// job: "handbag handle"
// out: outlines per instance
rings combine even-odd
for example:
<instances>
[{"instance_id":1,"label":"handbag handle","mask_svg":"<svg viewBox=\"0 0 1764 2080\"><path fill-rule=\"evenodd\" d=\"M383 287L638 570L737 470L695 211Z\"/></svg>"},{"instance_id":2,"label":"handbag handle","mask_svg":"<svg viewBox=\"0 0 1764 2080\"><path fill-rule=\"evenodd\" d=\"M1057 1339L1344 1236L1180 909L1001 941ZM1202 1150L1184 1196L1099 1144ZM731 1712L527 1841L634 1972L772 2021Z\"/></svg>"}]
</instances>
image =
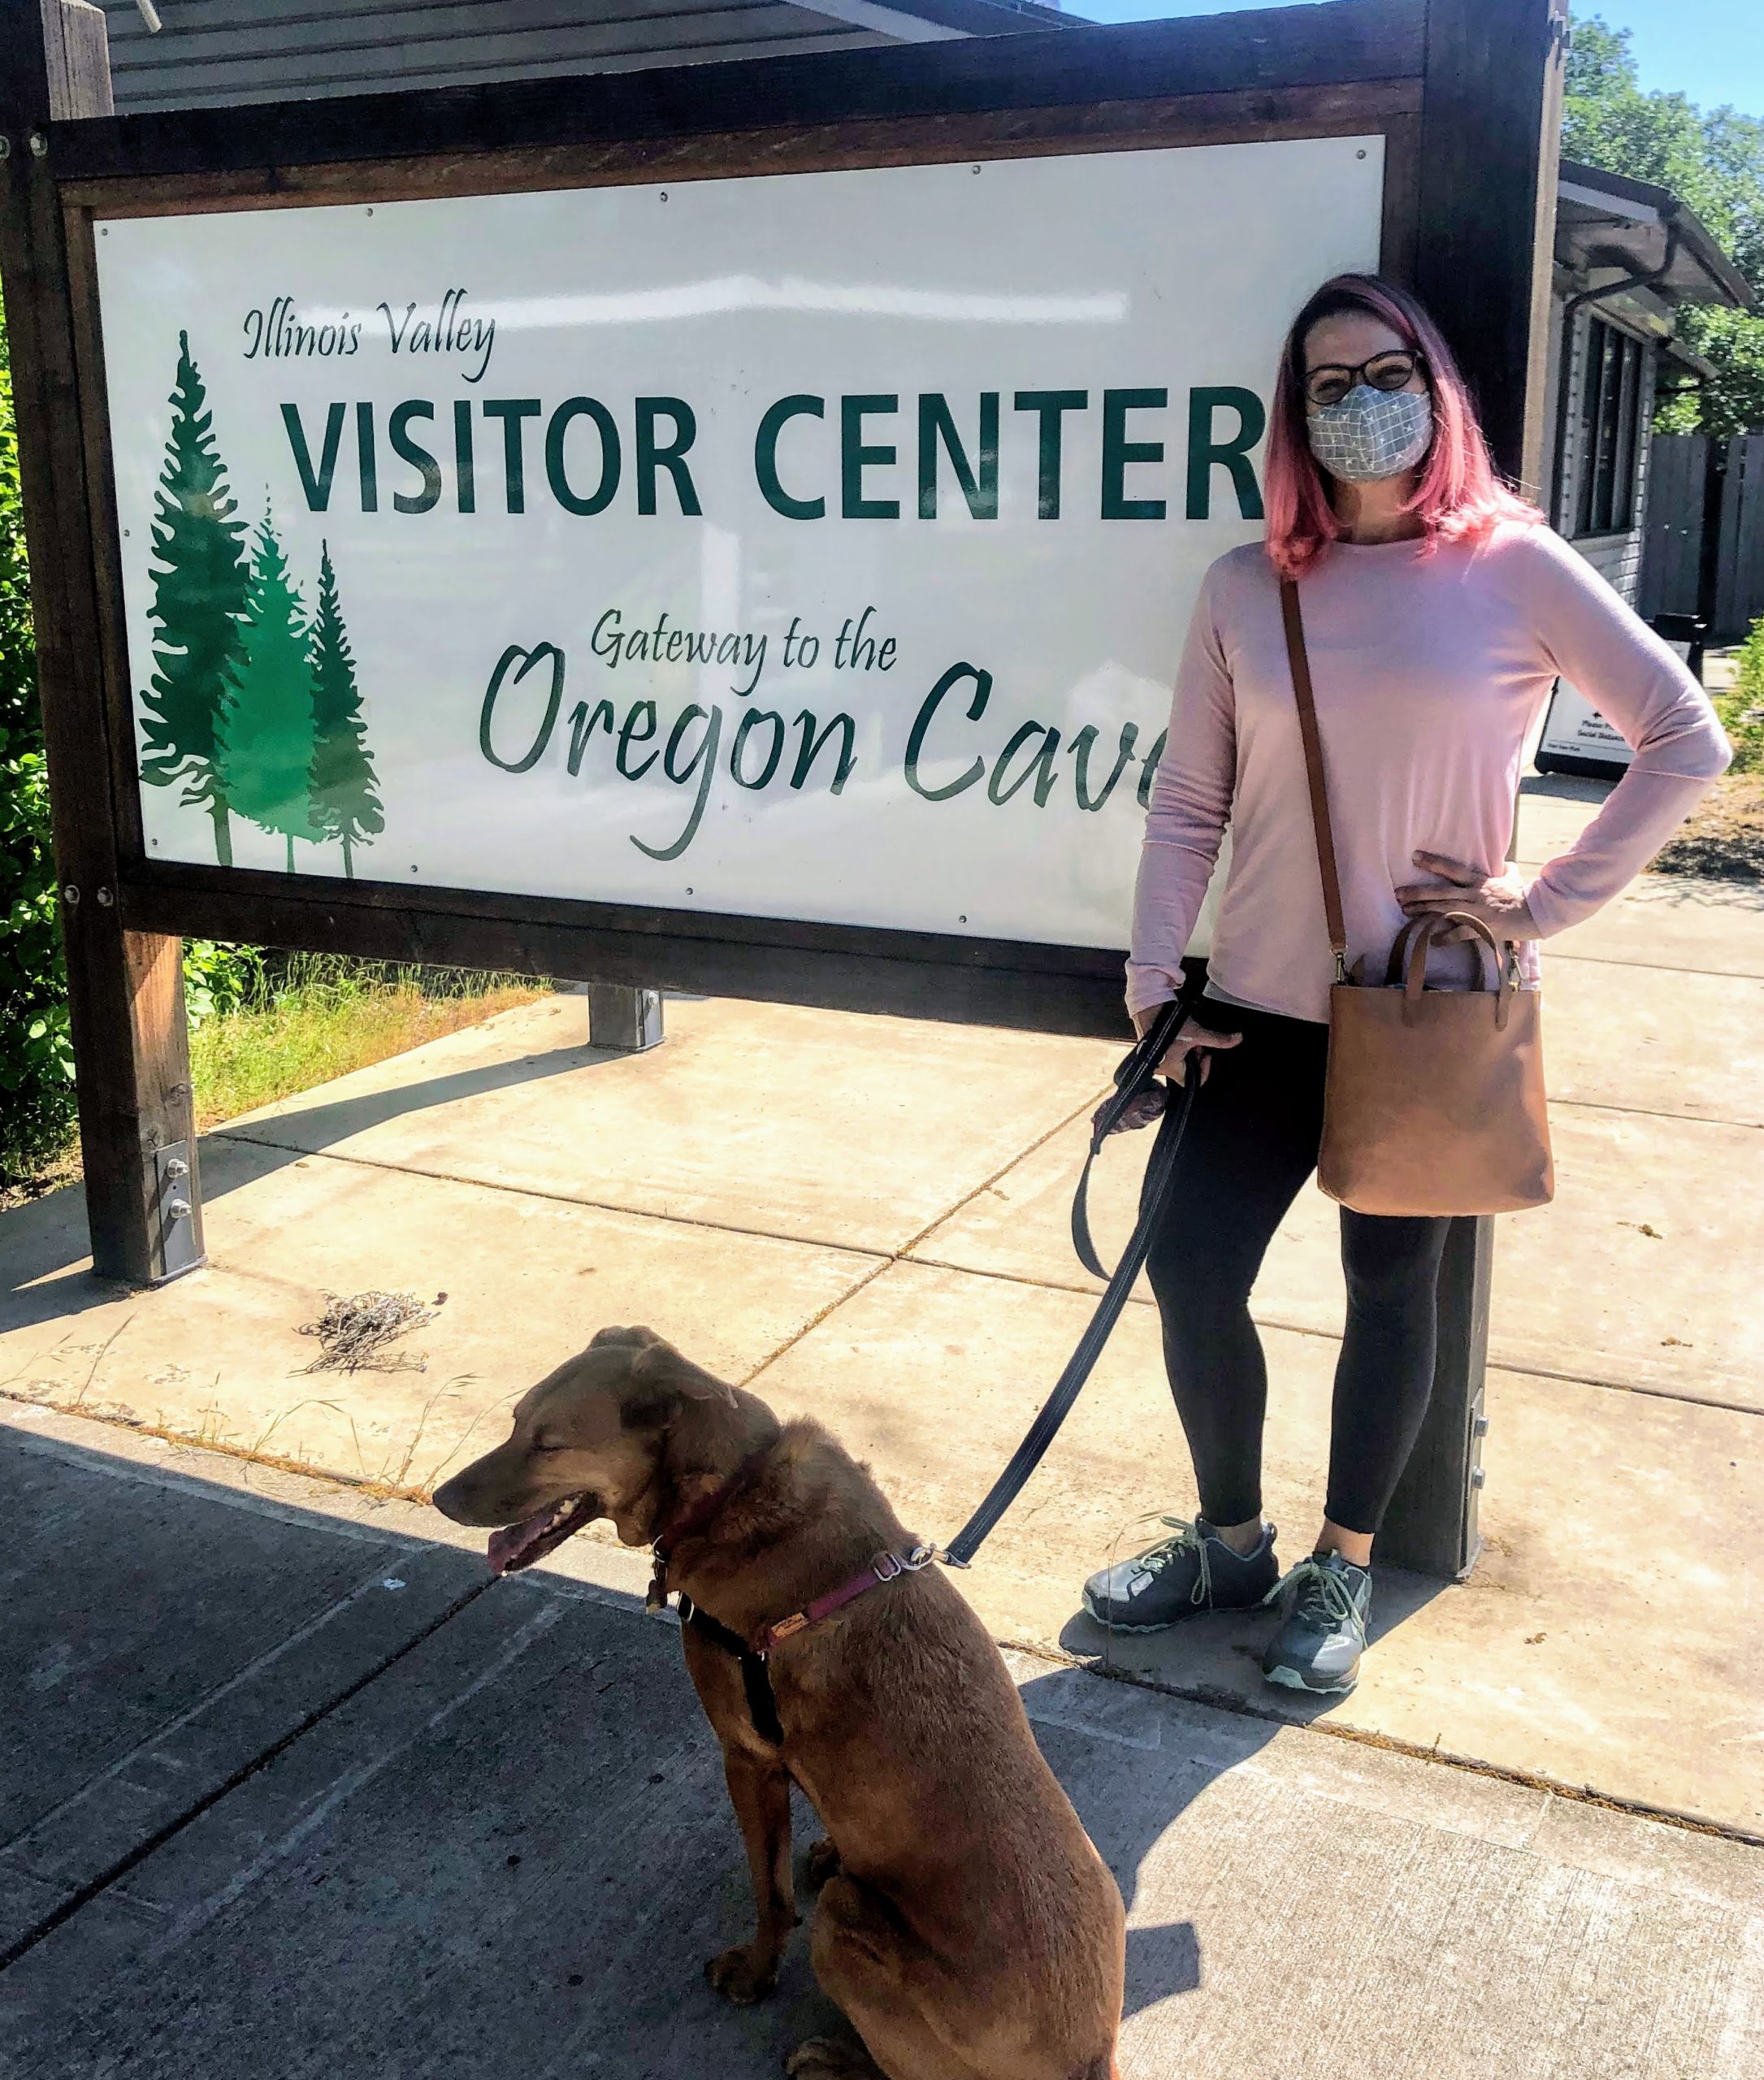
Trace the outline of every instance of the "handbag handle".
<instances>
[{"instance_id":1,"label":"handbag handle","mask_svg":"<svg viewBox=\"0 0 1764 2080\"><path fill-rule=\"evenodd\" d=\"M1304 635L1297 584L1290 579L1282 579L1279 588L1288 657L1298 713L1328 928L1334 956L1336 982L1346 982L1347 971L1347 943L1310 668Z\"/></svg>"},{"instance_id":2,"label":"handbag handle","mask_svg":"<svg viewBox=\"0 0 1764 2080\"><path fill-rule=\"evenodd\" d=\"M1508 1021L1511 990L1510 977L1501 957L1500 944L1492 930L1481 920L1465 912L1445 912L1413 920L1399 937L1398 946L1406 943L1406 959L1402 977L1404 995L1402 1014L1405 1022L1414 1023L1419 1016L1428 957L1433 946L1449 928L1461 926L1467 929L1479 945L1477 989L1482 989L1480 950L1487 949L1496 973L1496 1026L1504 1031ZM1393 948L1393 963L1394 966L1397 950Z\"/></svg>"},{"instance_id":3,"label":"handbag handle","mask_svg":"<svg viewBox=\"0 0 1764 2080\"><path fill-rule=\"evenodd\" d=\"M1411 916L1401 929L1392 946L1385 978L1387 987L1403 985L1408 972L1410 955L1416 934L1431 926L1438 913L1422 913ZM1469 912L1448 912L1452 920L1480 934L1495 956L1497 971L1500 966L1500 944L1485 923ZM1430 946L1438 935L1429 934Z\"/></svg>"},{"instance_id":4,"label":"handbag handle","mask_svg":"<svg viewBox=\"0 0 1764 2080\"><path fill-rule=\"evenodd\" d=\"M1428 925L1432 920L1428 914L1422 913L1408 918L1393 941L1385 978L1386 987L1401 986L1406 980L1409 956L1415 934Z\"/></svg>"}]
</instances>

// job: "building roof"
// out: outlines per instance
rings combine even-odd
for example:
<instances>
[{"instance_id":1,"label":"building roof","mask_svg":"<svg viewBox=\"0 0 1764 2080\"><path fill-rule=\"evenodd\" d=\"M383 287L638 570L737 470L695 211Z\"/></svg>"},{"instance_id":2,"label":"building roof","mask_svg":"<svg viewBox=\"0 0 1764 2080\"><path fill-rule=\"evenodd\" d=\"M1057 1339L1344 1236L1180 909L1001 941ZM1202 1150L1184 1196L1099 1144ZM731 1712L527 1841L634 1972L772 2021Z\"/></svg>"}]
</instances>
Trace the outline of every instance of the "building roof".
<instances>
[{"instance_id":1,"label":"building roof","mask_svg":"<svg viewBox=\"0 0 1764 2080\"><path fill-rule=\"evenodd\" d=\"M1679 340L1668 339L1661 342L1659 349L1662 361L1688 373L1700 382L1714 379L1718 373L1715 365Z\"/></svg>"},{"instance_id":2,"label":"building roof","mask_svg":"<svg viewBox=\"0 0 1764 2080\"><path fill-rule=\"evenodd\" d=\"M114 94L118 113L293 100L781 54L1090 27L1037 0L169 0L144 8L135 0L99 0L106 17Z\"/></svg>"},{"instance_id":3,"label":"building roof","mask_svg":"<svg viewBox=\"0 0 1764 2080\"><path fill-rule=\"evenodd\" d=\"M1557 259L1581 273L1614 267L1632 275L1666 271L1652 290L1665 302L1751 307L1755 299L1751 288L1693 211L1668 188L1563 159L1561 162L1555 242Z\"/></svg>"},{"instance_id":4,"label":"building roof","mask_svg":"<svg viewBox=\"0 0 1764 2080\"><path fill-rule=\"evenodd\" d=\"M678 64L748 57L1078 28L1096 33L1096 25L1037 0L98 0L106 17L115 104L119 113L343 96L380 90ZM1694 214L1667 188L1562 160L1555 236L1556 258L1580 275L1614 268L1625 275L1666 271L1647 292L1662 304L1753 304L1752 291Z\"/></svg>"}]
</instances>

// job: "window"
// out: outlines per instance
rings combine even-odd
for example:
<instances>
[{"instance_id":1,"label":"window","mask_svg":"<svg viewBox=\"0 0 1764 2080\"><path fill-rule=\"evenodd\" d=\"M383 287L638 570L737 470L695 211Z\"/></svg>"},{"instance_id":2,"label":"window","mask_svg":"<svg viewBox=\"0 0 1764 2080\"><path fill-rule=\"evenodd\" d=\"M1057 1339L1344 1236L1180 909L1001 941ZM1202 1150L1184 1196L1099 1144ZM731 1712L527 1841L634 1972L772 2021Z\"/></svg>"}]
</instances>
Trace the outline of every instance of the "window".
<instances>
[{"instance_id":1,"label":"window","mask_svg":"<svg viewBox=\"0 0 1764 2080\"><path fill-rule=\"evenodd\" d=\"M1636 464L1645 349L1641 342L1595 317L1588 321L1580 389L1573 533L1576 537L1627 531L1634 525Z\"/></svg>"}]
</instances>

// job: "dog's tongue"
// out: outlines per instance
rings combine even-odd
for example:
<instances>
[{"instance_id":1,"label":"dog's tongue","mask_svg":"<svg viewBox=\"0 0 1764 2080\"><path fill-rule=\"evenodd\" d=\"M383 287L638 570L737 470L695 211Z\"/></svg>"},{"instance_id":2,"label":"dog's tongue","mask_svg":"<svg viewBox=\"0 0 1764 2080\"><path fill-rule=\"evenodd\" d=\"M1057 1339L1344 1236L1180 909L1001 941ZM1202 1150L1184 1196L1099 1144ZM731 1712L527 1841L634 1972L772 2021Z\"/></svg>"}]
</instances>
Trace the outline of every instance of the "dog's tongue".
<instances>
[{"instance_id":1,"label":"dog's tongue","mask_svg":"<svg viewBox=\"0 0 1764 2080\"><path fill-rule=\"evenodd\" d=\"M493 1530L488 1544L488 1562L492 1575L501 1575L518 1561L527 1547L536 1541L550 1524L554 1511L548 1507L517 1523Z\"/></svg>"}]
</instances>

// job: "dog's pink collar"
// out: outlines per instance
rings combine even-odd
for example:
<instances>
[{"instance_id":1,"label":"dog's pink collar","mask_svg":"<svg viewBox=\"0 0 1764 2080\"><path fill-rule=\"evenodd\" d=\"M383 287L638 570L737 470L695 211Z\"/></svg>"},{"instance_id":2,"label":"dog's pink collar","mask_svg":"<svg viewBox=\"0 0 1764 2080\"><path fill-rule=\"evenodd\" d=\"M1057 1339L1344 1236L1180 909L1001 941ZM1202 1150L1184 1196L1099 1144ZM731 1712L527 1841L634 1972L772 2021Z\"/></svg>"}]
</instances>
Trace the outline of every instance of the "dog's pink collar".
<instances>
[{"instance_id":1,"label":"dog's pink collar","mask_svg":"<svg viewBox=\"0 0 1764 2080\"><path fill-rule=\"evenodd\" d=\"M667 1568L673 1549L683 1540L700 1535L727 1505L755 1483L776 1444L776 1438L748 1454L726 1482L679 1513L652 1541L652 1574L646 1600L646 1609L653 1612L665 1605L668 1593Z\"/></svg>"},{"instance_id":2,"label":"dog's pink collar","mask_svg":"<svg viewBox=\"0 0 1764 2080\"><path fill-rule=\"evenodd\" d=\"M903 1555L888 1550L877 1554L861 1573L785 1618L761 1627L750 1639L736 1633L696 1606L689 1596L681 1593L678 1611L682 1625L693 1629L739 1662L751 1721L761 1738L776 1746L785 1739L767 1665L774 1644L801 1632L878 1585L922 1569L936 1557L932 1549L917 1542Z\"/></svg>"},{"instance_id":3,"label":"dog's pink collar","mask_svg":"<svg viewBox=\"0 0 1764 2080\"><path fill-rule=\"evenodd\" d=\"M817 1597L795 1613L761 1627L751 1638L749 1650L764 1658L780 1642L830 1616L873 1588L906 1574L921 1571L936 1558L934 1549L921 1543L915 1543L903 1554L884 1549L873 1556L865 1569L839 1587Z\"/></svg>"}]
</instances>

